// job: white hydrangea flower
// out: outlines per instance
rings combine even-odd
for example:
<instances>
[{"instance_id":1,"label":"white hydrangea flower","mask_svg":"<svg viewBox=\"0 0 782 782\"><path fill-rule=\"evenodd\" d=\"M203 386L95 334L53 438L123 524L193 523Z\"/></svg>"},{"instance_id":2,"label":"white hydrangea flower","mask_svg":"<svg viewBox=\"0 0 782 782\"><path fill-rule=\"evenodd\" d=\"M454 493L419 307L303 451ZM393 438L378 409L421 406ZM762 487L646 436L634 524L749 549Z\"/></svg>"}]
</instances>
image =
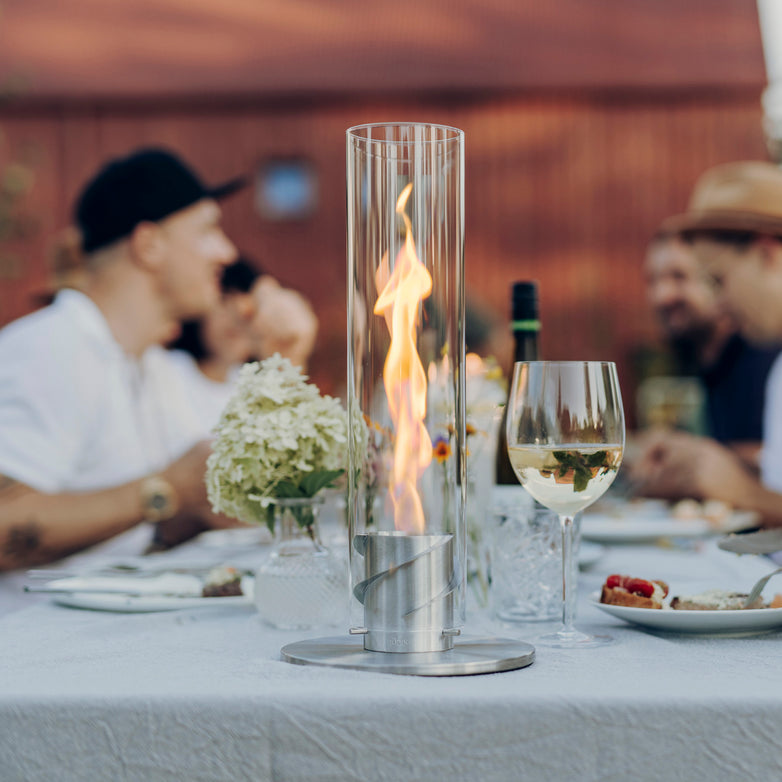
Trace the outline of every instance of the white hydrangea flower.
<instances>
[{"instance_id":1,"label":"white hydrangea flower","mask_svg":"<svg viewBox=\"0 0 782 782\"><path fill-rule=\"evenodd\" d=\"M241 368L236 388L227 405L215 430L216 438L208 461L206 478L208 495L214 511L250 523L267 523L266 508L278 497L311 496L344 472L347 466L348 438L347 416L338 399L321 395L318 388L287 359L277 354L260 362L249 363ZM357 437L354 424L352 437Z\"/></svg>"}]
</instances>

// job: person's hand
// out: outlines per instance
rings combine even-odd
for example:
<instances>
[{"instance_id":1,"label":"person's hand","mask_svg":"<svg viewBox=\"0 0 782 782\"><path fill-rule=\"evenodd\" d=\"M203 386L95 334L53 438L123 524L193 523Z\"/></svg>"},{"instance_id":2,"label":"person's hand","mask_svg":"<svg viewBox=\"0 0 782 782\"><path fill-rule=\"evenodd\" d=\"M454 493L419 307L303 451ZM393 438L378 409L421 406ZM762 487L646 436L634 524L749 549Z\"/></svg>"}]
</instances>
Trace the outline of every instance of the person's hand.
<instances>
[{"instance_id":1,"label":"person's hand","mask_svg":"<svg viewBox=\"0 0 782 782\"><path fill-rule=\"evenodd\" d=\"M296 291L281 287L277 281L268 276L262 276L254 286L252 292L256 302L256 314L250 326L250 331L258 358L265 358L277 353L289 359L293 365L305 368L314 347L318 325L317 319L307 300Z\"/></svg>"},{"instance_id":2,"label":"person's hand","mask_svg":"<svg viewBox=\"0 0 782 782\"><path fill-rule=\"evenodd\" d=\"M631 468L632 479L643 494L670 499L692 498L697 499L717 499L737 507L741 505L743 496L752 491L755 481L734 453L713 440L680 432L665 431L650 434L640 446L639 453Z\"/></svg>"},{"instance_id":3,"label":"person's hand","mask_svg":"<svg viewBox=\"0 0 782 782\"><path fill-rule=\"evenodd\" d=\"M201 516L206 511L211 512L211 507L207 497L205 480L206 468L206 461L211 452L211 441L203 439L159 474L174 488L177 497L178 513L185 515Z\"/></svg>"},{"instance_id":4,"label":"person's hand","mask_svg":"<svg viewBox=\"0 0 782 782\"><path fill-rule=\"evenodd\" d=\"M741 507L758 483L745 465L733 451L709 439L701 439L693 452L691 465L692 481L696 491L696 496L702 499L720 500L734 507Z\"/></svg>"},{"instance_id":5,"label":"person's hand","mask_svg":"<svg viewBox=\"0 0 782 782\"><path fill-rule=\"evenodd\" d=\"M170 483L176 492L178 508L176 513L172 518L156 523L153 547L149 550L162 550L183 542L208 529L225 528L240 526L239 522L224 515L213 513L207 496L205 480L206 460L211 452L211 443L207 440L199 442L161 473L161 477Z\"/></svg>"}]
</instances>

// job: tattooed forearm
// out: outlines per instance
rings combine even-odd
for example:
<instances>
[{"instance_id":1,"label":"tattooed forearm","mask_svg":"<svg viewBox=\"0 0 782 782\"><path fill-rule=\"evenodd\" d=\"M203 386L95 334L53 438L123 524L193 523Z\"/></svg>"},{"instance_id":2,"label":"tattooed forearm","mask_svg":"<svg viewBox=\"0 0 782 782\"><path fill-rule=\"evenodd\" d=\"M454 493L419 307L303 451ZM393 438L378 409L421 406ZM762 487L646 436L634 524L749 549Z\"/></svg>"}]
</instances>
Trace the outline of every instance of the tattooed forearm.
<instances>
[{"instance_id":1,"label":"tattooed forearm","mask_svg":"<svg viewBox=\"0 0 782 782\"><path fill-rule=\"evenodd\" d=\"M48 547L42 542L42 527L35 519L30 519L26 522L10 527L2 543L0 558L7 567L15 568L35 565L48 562L66 555L77 549L76 547L59 550Z\"/></svg>"},{"instance_id":2,"label":"tattooed forearm","mask_svg":"<svg viewBox=\"0 0 782 782\"><path fill-rule=\"evenodd\" d=\"M7 557L24 561L36 555L40 550L40 531L39 526L34 520L30 520L23 525L11 527L7 534L3 547L3 552Z\"/></svg>"}]
</instances>

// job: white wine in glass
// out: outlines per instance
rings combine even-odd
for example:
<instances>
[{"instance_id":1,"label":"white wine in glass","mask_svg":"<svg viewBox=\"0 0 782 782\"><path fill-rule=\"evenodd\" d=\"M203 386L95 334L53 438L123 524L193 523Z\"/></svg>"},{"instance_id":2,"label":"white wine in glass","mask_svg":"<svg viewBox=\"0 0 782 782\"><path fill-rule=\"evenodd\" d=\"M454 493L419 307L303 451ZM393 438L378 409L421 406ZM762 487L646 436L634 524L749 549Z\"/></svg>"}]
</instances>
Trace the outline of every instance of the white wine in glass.
<instances>
[{"instance_id":1,"label":"white wine in glass","mask_svg":"<svg viewBox=\"0 0 782 782\"><path fill-rule=\"evenodd\" d=\"M605 492L614 480L622 460L625 433L623 409L615 364L608 362L542 362L516 362L508 403L507 436L509 459L520 482L535 499L558 514L562 530L563 580L563 624L558 632L536 638L539 645L569 648L584 648L602 645L612 640L603 636L589 636L573 628L574 594L572 581L575 514L589 506Z\"/></svg>"}]
</instances>

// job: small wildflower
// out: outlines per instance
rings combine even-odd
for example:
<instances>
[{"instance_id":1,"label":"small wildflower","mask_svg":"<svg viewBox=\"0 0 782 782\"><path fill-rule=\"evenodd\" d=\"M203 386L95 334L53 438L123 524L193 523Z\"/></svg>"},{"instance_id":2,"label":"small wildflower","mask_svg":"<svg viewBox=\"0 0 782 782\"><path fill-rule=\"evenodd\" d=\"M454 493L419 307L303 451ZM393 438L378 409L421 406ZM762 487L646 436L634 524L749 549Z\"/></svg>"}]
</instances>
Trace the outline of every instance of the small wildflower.
<instances>
[{"instance_id":1,"label":"small wildflower","mask_svg":"<svg viewBox=\"0 0 782 782\"><path fill-rule=\"evenodd\" d=\"M435 439L433 446L433 456L441 464L445 462L451 455L451 449L450 445L446 439L442 437L439 437Z\"/></svg>"}]
</instances>

